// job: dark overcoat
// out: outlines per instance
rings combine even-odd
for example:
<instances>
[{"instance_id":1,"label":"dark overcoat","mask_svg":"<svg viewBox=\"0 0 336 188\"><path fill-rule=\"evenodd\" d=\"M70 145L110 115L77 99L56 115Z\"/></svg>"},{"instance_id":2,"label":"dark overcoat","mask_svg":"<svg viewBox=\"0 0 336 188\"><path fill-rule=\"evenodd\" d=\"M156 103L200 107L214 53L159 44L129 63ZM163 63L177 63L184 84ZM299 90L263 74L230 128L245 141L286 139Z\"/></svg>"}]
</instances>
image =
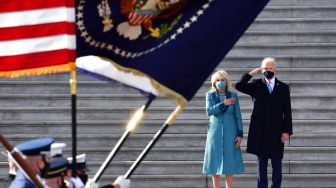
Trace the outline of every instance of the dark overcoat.
<instances>
[{"instance_id":1,"label":"dark overcoat","mask_svg":"<svg viewBox=\"0 0 336 188\"><path fill-rule=\"evenodd\" d=\"M262 155L270 157L273 156L279 156L283 157L284 145L281 140L282 133L287 133L292 136L292 121L291 104L289 86L275 78L274 88L270 95L265 78L259 79L255 79L250 82L252 76L246 73L235 86L236 89L241 92L251 96L254 104L248 135L247 148L247 153L255 154L259 156Z\"/></svg>"}]
</instances>

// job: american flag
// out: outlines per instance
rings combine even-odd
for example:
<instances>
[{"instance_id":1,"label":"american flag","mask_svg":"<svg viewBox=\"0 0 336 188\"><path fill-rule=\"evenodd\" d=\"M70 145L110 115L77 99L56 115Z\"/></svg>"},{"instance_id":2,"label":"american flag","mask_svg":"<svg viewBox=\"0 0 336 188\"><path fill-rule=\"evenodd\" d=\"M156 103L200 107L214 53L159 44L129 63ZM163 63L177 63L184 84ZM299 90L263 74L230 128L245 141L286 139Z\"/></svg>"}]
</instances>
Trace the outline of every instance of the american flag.
<instances>
[{"instance_id":1,"label":"american flag","mask_svg":"<svg viewBox=\"0 0 336 188\"><path fill-rule=\"evenodd\" d=\"M25 75L35 75L70 71L75 68L74 64L76 56L75 15L74 0L0 0L0 76L5 77L13 77Z\"/></svg>"}]
</instances>

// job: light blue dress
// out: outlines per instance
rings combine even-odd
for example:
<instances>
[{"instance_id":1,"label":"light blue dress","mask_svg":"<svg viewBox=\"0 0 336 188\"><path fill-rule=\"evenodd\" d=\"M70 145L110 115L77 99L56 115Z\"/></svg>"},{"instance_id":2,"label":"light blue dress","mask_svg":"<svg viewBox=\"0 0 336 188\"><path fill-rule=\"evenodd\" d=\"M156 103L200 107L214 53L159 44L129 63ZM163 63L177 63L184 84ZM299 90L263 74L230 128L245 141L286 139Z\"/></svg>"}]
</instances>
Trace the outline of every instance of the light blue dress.
<instances>
[{"instance_id":1,"label":"light blue dress","mask_svg":"<svg viewBox=\"0 0 336 188\"><path fill-rule=\"evenodd\" d=\"M226 98L235 98L235 104L226 106L218 93L209 91L206 95L206 114L210 117L210 121L208 127L207 137L205 149L203 168L203 173L208 174L214 175L231 174L236 174L243 173L244 169L244 165L243 165L241 149L235 147L235 140L237 136L243 137L243 127L241 115L238 98L237 94L231 92L225 91Z\"/></svg>"}]
</instances>

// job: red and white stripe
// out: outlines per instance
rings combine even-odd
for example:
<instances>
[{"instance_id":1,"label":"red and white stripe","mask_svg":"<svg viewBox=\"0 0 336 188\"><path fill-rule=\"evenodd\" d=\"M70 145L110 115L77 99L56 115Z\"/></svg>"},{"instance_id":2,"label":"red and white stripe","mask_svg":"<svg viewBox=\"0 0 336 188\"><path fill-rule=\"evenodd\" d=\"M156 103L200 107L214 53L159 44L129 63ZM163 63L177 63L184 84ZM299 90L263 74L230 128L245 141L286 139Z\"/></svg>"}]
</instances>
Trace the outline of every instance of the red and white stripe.
<instances>
[{"instance_id":1,"label":"red and white stripe","mask_svg":"<svg viewBox=\"0 0 336 188\"><path fill-rule=\"evenodd\" d=\"M135 12L131 12L130 14L129 12L128 20L129 18L129 23L132 25L140 25L145 22L153 18L154 16L155 18L155 15L147 14L140 14Z\"/></svg>"},{"instance_id":2,"label":"red and white stripe","mask_svg":"<svg viewBox=\"0 0 336 188\"><path fill-rule=\"evenodd\" d=\"M49 66L58 65L62 63L74 62L76 57L75 51L76 47L75 24L75 15L74 0L0 0L0 71L8 71L15 70L19 65L23 65L23 68L36 68L36 66Z\"/></svg>"}]
</instances>

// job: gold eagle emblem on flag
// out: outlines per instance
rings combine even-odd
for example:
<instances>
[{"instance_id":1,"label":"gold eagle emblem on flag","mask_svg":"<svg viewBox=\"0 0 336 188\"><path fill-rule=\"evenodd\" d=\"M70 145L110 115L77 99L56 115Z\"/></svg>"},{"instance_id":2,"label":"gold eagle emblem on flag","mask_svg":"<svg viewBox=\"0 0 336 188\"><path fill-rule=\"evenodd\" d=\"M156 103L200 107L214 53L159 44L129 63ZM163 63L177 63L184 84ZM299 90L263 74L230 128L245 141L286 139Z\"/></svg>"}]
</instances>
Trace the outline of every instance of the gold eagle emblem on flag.
<instances>
[{"instance_id":1,"label":"gold eagle emblem on flag","mask_svg":"<svg viewBox=\"0 0 336 188\"><path fill-rule=\"evenodd\" d=\"M150 36L156 38L161 37L162 33L159 27L153 27L153 19L165 19L170 17L176 15L178 11L182 9L187 0L121 0L120 5L121 14L127 17L127 21L120 23L117 27L117 31L119 35L130 40L134 40L138 38L142 33L142 27L150 32Z\"/></svg>"}]
</instances>

